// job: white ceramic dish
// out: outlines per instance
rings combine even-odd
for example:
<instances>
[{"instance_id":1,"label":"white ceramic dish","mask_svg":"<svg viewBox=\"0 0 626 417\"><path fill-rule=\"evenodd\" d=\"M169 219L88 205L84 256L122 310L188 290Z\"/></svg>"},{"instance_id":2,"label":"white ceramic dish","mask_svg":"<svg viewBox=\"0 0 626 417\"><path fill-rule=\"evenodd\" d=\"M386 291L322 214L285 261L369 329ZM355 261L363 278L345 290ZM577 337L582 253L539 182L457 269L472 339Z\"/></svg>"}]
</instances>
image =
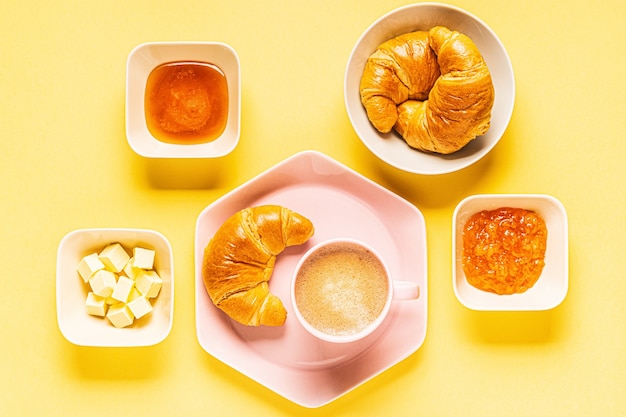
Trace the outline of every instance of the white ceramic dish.
<instances>
[{"instance_id":1,"label":"white ceramic dish","mask_svg":"<svg viewBox=\"0 0 626 417\"><path fill-rule=\"evenodd\" d=\"M390 165L405 171L418 174L431 175L450 173L469 166L484 157L497 143L505 132L513 111L515 94L515 84L512 66L505 48L493 30L477 17L464 10L450 5L437 3L418 3L396 9L376 20L359 38L350 55L345 73L344 96L347 113L358 136L373 154ZM465 34L471 38L480 50L490 70L495 90L495 100L492 112L491 127L486 134L470 142L466 147L451 155L437 155L410 149L397 133L382 134L375 129L370 122L360 100L359 85L366 61L379 44L398 35L418 30L428 30L437 25L442 25Z\"/></svg>"},{"instance_id":2,"label":"white ceramic dish","mask_svg":"<svg viewBox=\"0 0 626 417\"><path fill-rule=\"evenodd\" d=\"M422 214L415 206L321 153L306 151L294 155L224 196L203 210L197 219L195 248L196 278L196 327L199 343L209 354L284 397L305 407L319 407L339 397L409 356L421 346L425 338L427 318L427 265L425 224ZM335 237L346 237L361 240L373 247L386 259L394 279L418 282L421 294L419 299L394 303L388 318L378 330L361 341L349 344L333 344L316 340L297 321L290 303L290 281L298 260L313 244ZM304 245L288 248L278 256L270 285L271 291L281 298L289 313L285 325L277 328L243 326L233 321L213 305L204 287L201 270L204 248L219 226L230 216L241 209L263 204L278 204L289 208L309 218L315 226L315 235Z\"/></svg>"},{"instance_id":3,"label":"white ceramic dish","mask_svg":"<svg viewBox=\"0 0 626 417\"><path fill-rule=\"evenodd\" d=\"M466 307L475 310L502 311L547 310L556 307L565 299L568 289L568 224L566 211L562 203L552 196L535 194L495 194L493 195L477 195L468 197L459 203L454 212L452 228L453 234L452 256L453 260L453 286L456 297ZM544 270L535 285L522 294L500 295L479 290L468 283L462 268L463 229L468 217L483 210L492 210L501 207L521 208L537 212L545 220L548 233Z\"/></svg>"},{"instance_id":4,"label":"white ceramic dish","mask_svg":"<svg viewBox=\"0 0 626 417\"><path fill-rule=\"evenodd\" d=\"M56 288L57 322L62 334L71 343L82 346L113 347L130 347L155 345L164 340L171 330L173 315L174 285L174 269L172 249L167 239L157 231L138 229L95 228L75 230L64 236L59 245L57 255ZM156 251L155 260L155 269L163 280L160 294L152 300L153 311L128 327L117 328L110 324L107 319L88 315L86 311L85 302L88 290L88 286L77 273L76 268L82 258L88 254L101 251L107 244L118 242L128 250L135 246L140 246Z\"/></svg>"},{"instance_id":5,"label":"white ceramic dish","mask_svg":"<svg viewBox=\"0 0 626 417\"><path fill-rule=\"evenodd\" d=\"M240 63L236 51L228 45L220 42L151 42L139 45L130 52L127 62L126 95L126 134L129 145L139 155L152 158L215 158L229 154L237 146L240 136L241 86ZM213 63L225 73L228 85L229 105L227 125L221 136L212 142L199 144L174 144L162 142L154 138L149 131L146 124L144 105L145 86L150 72L161 63L188 61Z\"/></svg>"}]
</instances>

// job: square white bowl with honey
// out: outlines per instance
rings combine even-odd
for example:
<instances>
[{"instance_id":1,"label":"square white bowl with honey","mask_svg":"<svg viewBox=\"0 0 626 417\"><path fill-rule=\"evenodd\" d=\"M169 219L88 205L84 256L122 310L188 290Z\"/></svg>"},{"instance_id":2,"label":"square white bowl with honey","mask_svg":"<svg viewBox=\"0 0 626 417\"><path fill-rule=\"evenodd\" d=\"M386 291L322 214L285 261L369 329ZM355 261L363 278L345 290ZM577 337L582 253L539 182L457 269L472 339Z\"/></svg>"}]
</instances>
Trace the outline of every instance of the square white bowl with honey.
<instances>
[{"instance_id":1,"label":"square white bowl with honey","mask_svg":"<svg viewBox=\"0 0 626 417\"><path fill-rule=\"evenodd\" d=\"M236 51L228 45L220 42L151 42L137 45L129 54L127 62L126 95L126 135L130 146L139 155L150 158L215 158L225 156L234 150L238 143L240 134L241 92L240 63Z\"/></svg>"},{"instance_id":2,"label":"square white bowl with honey","mask_svg":"<svg viewBox=\"0 0 626 417\"><path fill-rule=\"evenodd\" d=\"M155 345L164 340L170 332L173 319L174 281L173 249L165 236L154 230L117 228L93 228L72 231L63 237L58 247L56 274L56 299L58 327L68 341L79 346L112 347L131 347Z\"/></svg>"},{"instance_id":3,"label":"square white bowl with honey","mask_svg":"<svg viewBox=\"0 0 626 417\"><path fill-rule=\"evenodd\" d=\"M469 309L484 311L521 311L548 310L556 307L565 299L568 289L568 225L567 214L562 203L552 196L539 194L486 194L467 197L458 204L454 212L452 229L453 287L457 299Z\"/></svg>"}]
</instances>

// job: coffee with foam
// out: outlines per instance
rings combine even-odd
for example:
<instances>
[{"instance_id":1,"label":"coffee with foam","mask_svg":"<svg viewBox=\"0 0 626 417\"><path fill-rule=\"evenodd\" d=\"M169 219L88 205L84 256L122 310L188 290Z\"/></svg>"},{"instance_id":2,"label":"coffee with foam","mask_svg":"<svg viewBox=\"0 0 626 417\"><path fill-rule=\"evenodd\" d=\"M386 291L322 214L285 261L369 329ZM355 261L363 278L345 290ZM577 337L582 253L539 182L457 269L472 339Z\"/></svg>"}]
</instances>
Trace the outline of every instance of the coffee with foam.
<instances>
[{"instance_id":1,"label":"coffee with foam","mask_svg":"<svg viewBox=\"0 0 626 417\"><path fill-rule=\"evenodd\" d=\"M343 241L321 247L303 262L297 274L294 290L295 301L302 317L312 326L322 332L334 336L353 335L365 329L379 317L386 305L390 291L386 269L377 256L366 248L355 243Z\"/></svg>"}]
</instances>

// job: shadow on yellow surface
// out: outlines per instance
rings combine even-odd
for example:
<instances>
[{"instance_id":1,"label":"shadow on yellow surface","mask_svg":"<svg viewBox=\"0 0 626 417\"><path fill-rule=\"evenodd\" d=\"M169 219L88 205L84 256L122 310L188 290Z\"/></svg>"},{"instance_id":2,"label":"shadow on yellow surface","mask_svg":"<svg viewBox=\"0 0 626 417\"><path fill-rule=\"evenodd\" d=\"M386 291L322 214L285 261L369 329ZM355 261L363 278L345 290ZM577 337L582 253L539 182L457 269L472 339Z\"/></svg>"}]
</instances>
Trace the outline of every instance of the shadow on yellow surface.
<instances>
[{"instance_id":1,"label":"shadow on yellow surface","mask_svg":"<svg viewBox=\"0 0 626 417\"><path fill-rule=\"evenodd\" d=\"M474 311L464 315L464 322L463 326L469 336L479 343L494 344L535 344L548 343L557 339L557 335L561 333L563 324L558 309L541 311L505 312L482 312Z\"/></svg>"},{"instance_id":2,"label":"shadow on yellow surface","mask_svg":"<svg viewBox=\"0 0 626 417\"><path fill-rule=\"evenodd\" d=\"M129 349L76 346L72 345L72 355L68 355L74 367L75 374L85 379L104 380L148 380L157 378L167 370L163 367L164 360L164 352L159 352L160 347L138 347Z\"/></svg>"},{"instance_id":3,"label":"shadow on yellow surface","mask_svg":"<svg viewBox=\"0 0 626 417\"><path fill-rule=\"evenodd\" d=\"M222 187L225 180L223 176L227 173L232 177L234 168L229 162L230 158L204 159L189 159L173 158L171 159L145 159L144 163L147 180L152 187L164 189L208 189Z\"/></svg>"}]
</instances>

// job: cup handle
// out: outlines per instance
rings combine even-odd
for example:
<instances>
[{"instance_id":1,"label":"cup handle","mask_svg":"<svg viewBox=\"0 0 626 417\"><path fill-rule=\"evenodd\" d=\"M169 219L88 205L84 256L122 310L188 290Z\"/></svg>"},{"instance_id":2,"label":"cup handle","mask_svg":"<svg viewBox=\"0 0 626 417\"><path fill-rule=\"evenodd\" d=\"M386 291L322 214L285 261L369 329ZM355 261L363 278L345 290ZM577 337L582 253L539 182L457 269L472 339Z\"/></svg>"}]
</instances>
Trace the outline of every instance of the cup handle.
<instances>
[{"instance_id":1,"label":"cup handle","mask_svg":"<svg viewBox=\"0 0 626 417\"><path fill-rule=\"evenodd\" d=\"M420 287L417 283L413 282L405 281L393 281L393 300L412 300L420 298Z\"/></svg>"}]
</instances>

